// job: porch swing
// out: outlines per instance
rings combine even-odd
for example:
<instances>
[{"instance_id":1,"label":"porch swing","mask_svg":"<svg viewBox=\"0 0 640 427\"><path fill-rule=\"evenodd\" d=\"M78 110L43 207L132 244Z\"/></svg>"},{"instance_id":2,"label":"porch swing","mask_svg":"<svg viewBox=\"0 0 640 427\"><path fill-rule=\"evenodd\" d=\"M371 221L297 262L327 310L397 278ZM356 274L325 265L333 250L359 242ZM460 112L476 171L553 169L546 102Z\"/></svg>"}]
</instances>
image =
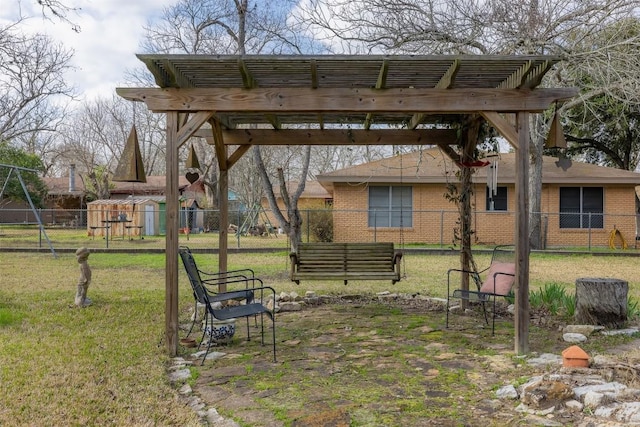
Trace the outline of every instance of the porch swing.
<instances>
[{"instance_id":1,"label":"porch swing","mask_svg":"<svg viewBox=\"0 0 640 427\"><path fill-rule=\"evenodd\" d=\"M346 286L349 280L389 280L394 284L407 276L403 261L404 238L403 233L403 205L401 192L400 215L400 250L394 249L394 242L380 242L364 243L360 242L348 243L324 242L300 243L297 252L290 253L291 268L290 273L290 279L297 284L302 280L343 280ZM400 155L400 184L403 184L402 155Z\"/></svg>"}]
</instances>

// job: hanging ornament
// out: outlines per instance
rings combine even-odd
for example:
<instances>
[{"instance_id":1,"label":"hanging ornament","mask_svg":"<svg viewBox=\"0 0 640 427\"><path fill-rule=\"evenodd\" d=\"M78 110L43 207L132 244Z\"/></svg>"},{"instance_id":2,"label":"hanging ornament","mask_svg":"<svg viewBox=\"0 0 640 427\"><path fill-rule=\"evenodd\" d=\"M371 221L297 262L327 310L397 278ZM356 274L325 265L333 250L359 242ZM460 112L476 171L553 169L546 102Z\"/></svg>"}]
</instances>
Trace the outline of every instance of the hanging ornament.
<instances>
[{"instance_id":1,"label":"hanging ornament","mask_svg":"<svg viewBox=\"0 0 640 427\"><path fill-rule=\"evenodd\" d=\"M200 164L193 145L191 145L189 154L188 155L185 166L188 169L200 169Z\"/></svg>"},{"instance_id":2,"label":"hanging ornament","mask_svg":"<svg viewBox=\"0 0 640 427\"><path fill-rule=\"evenodd\" d=\"M564 131L560 122L559 117L557 103L554 114L554 115L551 123L548 136L545 143L545 148L567 148L567 144L564 135Z\"/></svg>"},{"instance_id":3,"label":"hanging ornament","mask_svg":"<svg viewBox=\"0 0 640 427\"><path fill-rule=\"evenodd\" d=\"M137 182L146 183L146 175L145 173L138 140L137 132L134 124L131 130L112 180L120 182Z\"/></svg>"}]
</instances>

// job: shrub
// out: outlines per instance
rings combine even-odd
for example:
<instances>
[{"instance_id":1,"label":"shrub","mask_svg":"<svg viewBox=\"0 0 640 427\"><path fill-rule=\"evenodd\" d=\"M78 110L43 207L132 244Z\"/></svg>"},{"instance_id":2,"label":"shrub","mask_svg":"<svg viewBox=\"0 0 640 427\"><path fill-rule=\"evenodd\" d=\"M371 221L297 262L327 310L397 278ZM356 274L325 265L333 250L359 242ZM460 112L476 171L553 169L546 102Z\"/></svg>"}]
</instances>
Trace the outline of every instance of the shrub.
<instances>
[{"instance_id":1,"label":"shrub","mask_svg":"<svg viewBox=\"0 0 640 427\"><path fill-rule=\"evenodd\" d=\"M328 209L324 209L322 210L314 210L309 212L309 232L315 241L322 242L329 242L333 241L333 217L332 210Z\"/></svg>"}]
</instances>

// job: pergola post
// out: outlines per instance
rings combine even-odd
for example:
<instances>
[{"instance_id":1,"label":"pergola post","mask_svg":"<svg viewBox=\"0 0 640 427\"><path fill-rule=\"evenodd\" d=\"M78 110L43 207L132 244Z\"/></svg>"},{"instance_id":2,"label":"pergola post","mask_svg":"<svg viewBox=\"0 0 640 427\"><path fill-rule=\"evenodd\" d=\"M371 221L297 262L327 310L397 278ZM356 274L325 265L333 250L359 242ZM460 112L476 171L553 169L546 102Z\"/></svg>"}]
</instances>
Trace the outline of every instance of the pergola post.
<instances>
[{"instance_id":1,"label":"pergola post","mask_svg":"<svg viewBox=\"0 0 640 427\"><path fill-rule=\"evenodd\" d=\"M177 355L178 341L178 241L179 217L179 194L178 135L178 111L167 112L166 151L166 222L165 267L166 276L165 291L165 336L167 352L172 356Z\"/></svg>"},{"instance_id":2,"label":"pergola post","mask_svg":"<svg viewBox=\"0 0 640 427\"><path fill-rule=\"evenodd\" d=\"M516 287L515 310L515 353L519 355L529 353L529 222L529 204L528 195L530 139L529 130L529 112L517 112L517 118L518 146L516 150L516 161L515 168L516 180L515 184L516 202L515 247L516 263Z\"/></svg>"}]
</instances>

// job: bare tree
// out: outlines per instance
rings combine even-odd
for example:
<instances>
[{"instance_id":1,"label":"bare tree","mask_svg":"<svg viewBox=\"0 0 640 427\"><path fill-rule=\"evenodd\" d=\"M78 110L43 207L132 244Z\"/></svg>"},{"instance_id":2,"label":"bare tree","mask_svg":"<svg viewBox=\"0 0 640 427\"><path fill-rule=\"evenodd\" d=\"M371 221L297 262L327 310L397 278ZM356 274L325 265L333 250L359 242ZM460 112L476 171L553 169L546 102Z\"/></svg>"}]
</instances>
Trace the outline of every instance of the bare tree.
<instances>
[{"instance_id":1,"label":"bare tree","mask_svg":"<svg viewBox=\"0 0 640 427\"><path fill-rule=\"evenodd\" d=\"M37 4L41 7L43 16L48 18L51 14L57 19L68 25L70 25L73 31L80 32L81 30L80 26L68 17L73 12L77 12L81 9L68 6L65 2L57 0L36 0Z\"/></svg>"},{"instance_id":2,"label":"bare tree","mask_svg":"<svg viewBox=\"0 0 640 427\"><path fill-rule=\"evenodd\" d=\"M581 83L582 95L562 106L566 135L569 144L567 152L568 156L578 156L588 162L628 170L636 170L640 165L640 69L638 61L640 54L640 19L631 17L592 32L587 37L581 38L581 46L572 57L574 63L562 70L563 79Z\"/></svg>"},{"instance_id":3,"label":"bare tree","mask_svg":"<svg viewBox=\"0 0 640 427\"><path fill-rule=\"evenodd\" d=\"M59 132L62 136L57 149L56 170L64 170L72 163L77 165L77 170L94 198L109 198L109 190L112 185L111 179L121 155L132 125L135 121L146 175L160 174L164 172L164 162L157 159L164 159L164 134L159 123L160 118L145 109L137 109L132 112L130 103L115 95L109 98L98 98L85 102L79 110L68 116L65 127Z\"/></svg>"},{"instance_id":4,"label":"bare tree","mask_svg":"<svg viewBox=\"0 0 640 427\"><path fill-rule=\"evenodd\" d=\"M287 20L289 9L296 3L292 1L269 2L242 0L181 0L176 4L165 9L160 24L145 27L146 35L143 47L148 52L205 54L267 54L300 53L308 47L308 39L302 38L290 30ZM276 203L271 180L267 171L268 166L263 158L262 151L258 145L253 150L253 158L263 183L263 187L272 208L282 228L289 231L289 235L294 246L300 241L301 229L297 212L297 201L304 188L307 177L310 147L305 148L303 158L298 190L286 201L288 220L280 211ZM204 183L211 189L217 181L216 167L209 167L208 180ZM248 199L256 199L255 186L252 186L252 192L246 195ZM243 160L244 166L252 166L251 161ZM236 166L230 172L235 175ZM279 174L281 180L285 175ZM280 187L286 184L281 182ZM237 183L238 179L232 179Z\"/></svg>"},{"instance_id":5,"label":"bare tree","mask_svg":"<svg viewBox=\"0 0 640 427\"><path fill-rule=\"evenodd\" d=\"M71 67L70 63L72 52L55 43L48 37L41 34L28 35L20 33L19 22L0 28L0 140L13 141L17 144L23 143L30 152L37 153L33 146L28 146L36 141L35 135L42 132L56 132L63 118L65 111L64 103L74 97L74 90L67 85L62 76Z\"/></svg>"},{"instance_id":6,"label":"bare tree","mask_svg":"<svg viewBox=\"0 0 640 427\"><path fill-rule=\"evenodd\" d=\"M562 2L551 0L534 0L519 2L507 0L462 0L456 1L434 0L310 0L302 3L295 14L300 31L324 41L333 52L440 54L542 54L561 55L567 59L561 70L577 67L591 67L594 56L618 55L613 46L627 46L638 42L636 36L621 37L596 49L583 42L610 24L634 15L639 4L634 0L586 0ZM541 206L542 158L545 134L549 124L548 116L535 117L532 132L529 197L530 203L530 240L535 247L541 246ZM583 90L579 101L586 104L602 91L611 92L622 85L632 89L637 82L618 73L621 60L613 60L610 56L608 61L598 61L598 66L609 78L600 80L603 88ZM585 87L576 73L562 71L556 74L555 84ZM636 72L640 69L637 64L626 69Z\"/></svg>"}]
</instances>

